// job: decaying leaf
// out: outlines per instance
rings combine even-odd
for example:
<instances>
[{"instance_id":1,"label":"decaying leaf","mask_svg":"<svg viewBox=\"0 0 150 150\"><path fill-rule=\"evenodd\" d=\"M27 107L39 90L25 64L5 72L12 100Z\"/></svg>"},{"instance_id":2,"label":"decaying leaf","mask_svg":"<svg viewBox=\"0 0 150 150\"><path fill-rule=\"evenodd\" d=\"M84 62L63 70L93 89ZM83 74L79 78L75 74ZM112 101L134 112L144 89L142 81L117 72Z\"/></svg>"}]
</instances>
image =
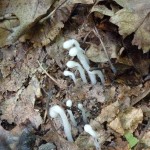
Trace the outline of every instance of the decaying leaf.
<instances>
[{"instance_id":1,"label":"decaying leaf","mask_svg":"<svg viewBox=\"0 0 150 150\"><path fill-rule=\"evenodd\" d=\"M104 44L106 48L107 52L109 56L109 58L117 58L117 51L119 50L120 44L120 40L113 36L113 34L109 33L102 33ZM91 44L89 48L86 53L87 57L92 61L95 62L101 62L103 63L108 61L108 59L105 52L104 51L102 45Z\"/></svg>"},{"instance_id":2,"label":"decaying leaf","mask_svg":"<svg viewBox=\"0 0 150 150\"><path fill-rule=\"evenodd\" d=\"M123 1L125 0L113 0L116 2L121 6L132 11L132 10L139 11L140 10L141 11L147 9L149 9L150 7L150 1L148 0L141 0L143 1L139 0L129 0Z\"/></svg>"},{"instance_id":3,"label":"decaying leaf","mask_svg":"<svg viewBox=\"0 0 150 150\"><path fill-rule=\"evenodd\" d=\"M147 131L144 135L141 141L143 143L147 146L150 147L150 131Z\"/></svg>"},{"instance_id":4,"label":"decaying leaf","mask_svg":"<svg viewBox=\"0 0 150 150\"><path fill-rule=\"evenodd\" d=\"M101 113L95 120L101 123L105 122L105 121L109 122L113 120L119 112L119 102L117 101L109 105L102 109Z\"/></svg>"},{"instance_id":5,"label":"decaying leaf","mask_svg":"<svg viewBox=\"0 0 150 150\"><path fill-rule=\"evenodd\" d=\"M53 0L49 0L39 1L35 0L31 2L32 1L25 1L23 0L19 1L16 0L12 1L8 1L10 2L3 1L1 7L2 10L4 10L3 14L6 13L11 13L15 14L18 19L19 19L20 25L15 28L13 28L13 32L9 35L7 39L9 42L10 43L15 42L19 37L25 33L32 27L45 15L47 11L51 6L53 4ZM8 2L7 6L4 4Z\"/></svg>"},{"instance_id":6,"label":"decaying leaf","mask_svg":"<svg viewBox=\"0 0 150 150\"><path fill-rule=\"evenodd\" d=\"M143 113L141 109L139 108L130 108L130 109L122 113L122 112L119 113L117 118L110 122L109 127L111 128L122 135L126 132L130 132L133 133L137 127L139 123L141 123L143 119Z\"/></svg>"},{"instance_id":7,"label":"decaying leaf","mask_svg":"<svg viewBox=\"0 0 150 150\"><path fill-rule=\"evenodd\" d=\"M54 11L43 23L40 23L36 24L36 26L30 30L30 32L24 36L24 39L31 39L35 46L43 45L43 46L47 45L55 39L60 32L61 30L64 26L64 24L68 19L73 9L75 4L68 1L66 1L62 6L61 2L62 4L61 0L57 5L56 8L59 7L59 8Z\"/></svg>"},{"instance_id":8,"label":"decaying leaf","mask_svg":"<svg viewBox=\"0 0 150 150\"><path fill-rule=\"evenodd\" d=\"M94 2L94 0L73 0L70 2L74 3L78 3L87 4L93 4Z\"/></svg>"},{"instance_id":9,"label":"decaying leaf","mask_svg":"<svg viewBox=\"0 0 150 150\"><path fill-rule=\"evenodd\" d=\"M117 12L114 16L111 17L110 21L115 24L119 26L119 32L124 38L134 32L135 32L134 38L132 42L134 45L138 45L139 50L140 49L142 48L144 52L147 52L150 48L149 44L148 44L150 41L150 39L148 35L149 31L148 25L149 23L149 14L150 10L148 9L145 10L141 12L141 11L136 12L125 9L121 9L121 10Z\"/></svg>"},{"instance_id":10,"label":"decaying leaf","mask_svg":"<svg viewBox=\"0 0 150 150\"><path fill-rule=\"evenodd\" d=\"M9 123L16 122L14 123L19 124L26 121L26 119L28 119L32 122L35 127L37 127L42 123L42 119L39 113L35 110L34 109L34 105L36 96L40 96L40 94L41 94L39 89L40 89L38 81L35 77L33 77L30 83L26 89L23 88L19 90L15 96L8 99L2 103L1 109L3 114L1 117L2 119L6 119Z\"/></svg>"},{"instance_id":11,"label":"decaying leaf","mask_svg":"<svg viewBox=\"0 0 150 150\"><path fill-rule=\"evenodd\" d=\"M91 14L93 12L97 12L101 14L103 16L104 15L109 16L113 16L114 14L115 13L106 7L107 6L101 5L94 5L91 10ZM102 17L101 16L101 18L102 18Z\"/></svg>"},{"instance_id":12,"label":"decaying leaf","mask_svg":"<svg viewBox=\"0 0 150 150\"><path fill-rule=\"evenodd\" d=\"M14 20L6 20L0 23L0 47L2 47L6 45L7 45L7 38L9 35L10 33L11 35L12 29L13 28L19 25L19 23L17 19L12 19Z\"/></svg>"}]
</instances>

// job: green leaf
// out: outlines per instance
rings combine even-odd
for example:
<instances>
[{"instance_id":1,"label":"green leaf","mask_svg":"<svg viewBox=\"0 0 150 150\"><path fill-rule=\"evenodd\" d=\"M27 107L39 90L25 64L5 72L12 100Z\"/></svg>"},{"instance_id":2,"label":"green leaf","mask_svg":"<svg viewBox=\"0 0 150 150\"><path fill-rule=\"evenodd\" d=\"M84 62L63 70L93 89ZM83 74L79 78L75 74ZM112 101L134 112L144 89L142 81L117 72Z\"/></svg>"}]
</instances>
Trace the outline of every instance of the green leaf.
<instances>
[{"instance_id":1,"label":"green leaf","mask_svg":"<svg viewBox=\"0 0 150 150\"><path fill-rule=\"evenodd\" d=\"M136 137L134 137L132 133L127 133L124 135L129 144L131 148L135 146L139 141Z\"/></svg>"}]
</instances>

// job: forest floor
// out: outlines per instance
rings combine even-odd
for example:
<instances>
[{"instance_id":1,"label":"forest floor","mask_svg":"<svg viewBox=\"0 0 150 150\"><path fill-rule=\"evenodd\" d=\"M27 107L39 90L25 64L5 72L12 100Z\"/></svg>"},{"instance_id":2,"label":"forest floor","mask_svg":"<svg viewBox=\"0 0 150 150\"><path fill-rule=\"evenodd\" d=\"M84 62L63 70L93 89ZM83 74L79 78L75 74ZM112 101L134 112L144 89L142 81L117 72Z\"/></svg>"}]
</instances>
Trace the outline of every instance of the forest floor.
<instances>
[{"instance_id":1,"label":"forest floor","mask_svg":"<svg viewBox=\"0 0 150 150\"><path fill-rule=\"evenodd\" d=\"M94 2L93 0L60 0L56 1L50 0L25 0L20 0L8 1L2 0L0 3L0 150L24 150L28 149L41 150L96 150L92 136L84 131L84 125L89 123L98 136L98 144L102 150L150 150L150 55L149 51L150 47L150 0L128 0L128 2L119 0L98 0ZM77 68L68 68L65 64L69 61L74 61L82 64L77 57L71 57L68 49L66 49L63 43L74 38L80 46L81 53L89 60L90 72L95 71L101 72L104 78L104 84L102 78L96 77L97 84L91 84L87 70L85 72L87 83L82 81ZM50 118L49 109L56 105L60 106L66 113L71 125L71 132L74 142L70 142L67 140L61 118ZM68 109L73 112L78 126L74 127L69 118ZM78 108L78 104L82 104L86 112L87 121L83 120L82 113ZM75 74L76 80L75 82L69 77L64 76L64 71L70 71ZM68 108L66 103L68 99L72 100L72 107ZM77 45L72 43L72 47Z\"/></svg>"}]
</instances>

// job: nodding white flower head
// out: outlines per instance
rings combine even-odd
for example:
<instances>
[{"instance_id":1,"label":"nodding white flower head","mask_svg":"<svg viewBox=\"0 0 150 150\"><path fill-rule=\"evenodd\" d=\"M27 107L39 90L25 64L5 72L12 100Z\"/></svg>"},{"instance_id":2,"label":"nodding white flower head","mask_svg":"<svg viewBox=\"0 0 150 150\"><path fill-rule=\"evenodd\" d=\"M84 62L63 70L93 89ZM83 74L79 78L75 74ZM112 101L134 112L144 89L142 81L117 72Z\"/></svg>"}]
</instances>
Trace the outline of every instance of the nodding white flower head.
<instances>
[{"instance_id":1,"label":"nodding white flower head","mask_svg":"<svg viewBox=\"0 0 150 150\"><path fill-rule=\"evenodd\" d=\"M84 69L82 67L80 64L74 61L68 61L66 65L67 65L68 68L72 68L76 67L80 74L81 78L84 83L87 83L87 81Z\"/></svg>"},{"instance_id":2,"label":"nodding white flower head","mask_svg":"<svg viewBox=\"0 0 150 150\"><path fill-rule=\"evenodd\" d=\"M97 134L92 128L89 124L86 124L84 127L85 132L89 133L93 138L94 140L94 144L96 148L96 150L101 150L101 146L98 140L98 135Z\"/></svg>"},{"instance_id":3,"label":"nodding white flower head","mask_svg":"<svg viewBox=\"0 0 150 150\"><path fill-rule=\"evenodd\" d=\"M72 107L72 101L70 99L66 101L66 106L71 107Z\"/></svg>"},{"instance_id":4,"label":"nodding white flower head","mask_svg":"<svg viewBox=\"0 0 150 150\"><path fill-rule=\"evenodd\" d=\"M73 73L70 71L66 71L68 70L64 71L64 75L67 76L69 76L74 82L75 84L76 82L76 78L74 74L75 73Z\"/></svg>"},{"instance_id":5,"label":"nodding white flower head","mask_svg":"<svg viewBox=\"0 0 150 150\"><path fill-rule=\"evenodd\" d=\"M70 117L71 123L72 121L73 126L77 127L77 123L73 114L71 110L67 109L68 113ZM72 106L72 101L70 99L66 101L66 106L71 108Z\"/></svg>"},{"instance_id":6,"label":"nodding white flower head","mask_svg":"<svg viewBox=\"0 0 150 150\"><path fill-rule=\"evenodd\" d=\"M69 50L69 55L72 57L76 56L78 52L78 48L74 47Z\"/></svg>"},{"instance_id":7,"label":"nodding white flower head","mask_svg":"<svg viewBox=\"0 0 150 150\"><path fill-rule=\"evenodd\" d=\"M84 108L82 104L80 103L78 103L78 109L80 109L82 113L83 120L86 124L88 122L85 109Z\"/></svg>"},{"instance_id":8,"label":"nodding white flower head","mask_svg":"<svg viewBox=\"0 0 150 150\"><path fill-rule=\"evenodd\" d=\"M63 44L63 48L66 49L70 49L70 48L75 46L76 47L80 47L79 43L74 39L72 39L65 41Z\"/></svg>"}]
</instances>

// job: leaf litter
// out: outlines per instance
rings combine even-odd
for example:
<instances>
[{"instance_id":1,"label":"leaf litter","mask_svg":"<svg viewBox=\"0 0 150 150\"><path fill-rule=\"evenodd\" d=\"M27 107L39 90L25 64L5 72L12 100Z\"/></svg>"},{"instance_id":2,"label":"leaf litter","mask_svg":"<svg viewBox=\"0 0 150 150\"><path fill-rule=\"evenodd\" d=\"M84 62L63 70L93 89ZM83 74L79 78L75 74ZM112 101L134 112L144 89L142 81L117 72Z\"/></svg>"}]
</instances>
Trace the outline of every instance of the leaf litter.
<instances>
[{"instance_id":1,"label":"leaf litter","mask_svg":"<svg viewBox=\"0 0 150 150\"><path fill-rule=\"evenodd\" d=\"M72 150L82 149L85 150L95 149L93 143L92 138L83 131L83 127L85 124L82 119L81 114L77 107L77 103L82 103L87 115L89 123L97 132L102 149L129 150L132 143L124 139L125 133L130 132L133 136L131 140L135 137L138 141L134 147L140 150L150 147L149 142L149 132L148 121L150 116L149 109L149 95L150 91L148 78L149 74L149 51L150 47L149 43L149 2L146 0L142 1L126 1L116 0L107 2L101 1L94 2L90 0L76 1L41 1L33 0L32 5L30 1L2 1L0 5L0 82L0 113L1 129L0 140L1 138L0 147L15 149L21 147L24 141L28 143L27 147L39 147L43 144L43 140L49 143L53 143L59 150L73 149ZM68 55L68 51L63 49L63 42L71 38L77 39L82 48L85 49L85 53L91 62L91 67L95 67L103 72L106 81L105 86L100 85L100 79L96 85L87 84L83 84L77 72L76 75L78 79L76 84L67 78L63 76L63 71L68 68L65 65L68 60L73 60ZM60 120L56 121L52 120L48 115L48 109L53 105L58 104L66 110L65 103L67 99L71 99L73 103L72 110L76 118L78 125L77 129L72 127L72 130L75 142L71 143L66 140ZM111 69L110 62L113 64L118 73L114 74ZM94 29L98 31L95 35ZM32 140L28 141L28 137Z\"/></svg>"}]
</instances>

